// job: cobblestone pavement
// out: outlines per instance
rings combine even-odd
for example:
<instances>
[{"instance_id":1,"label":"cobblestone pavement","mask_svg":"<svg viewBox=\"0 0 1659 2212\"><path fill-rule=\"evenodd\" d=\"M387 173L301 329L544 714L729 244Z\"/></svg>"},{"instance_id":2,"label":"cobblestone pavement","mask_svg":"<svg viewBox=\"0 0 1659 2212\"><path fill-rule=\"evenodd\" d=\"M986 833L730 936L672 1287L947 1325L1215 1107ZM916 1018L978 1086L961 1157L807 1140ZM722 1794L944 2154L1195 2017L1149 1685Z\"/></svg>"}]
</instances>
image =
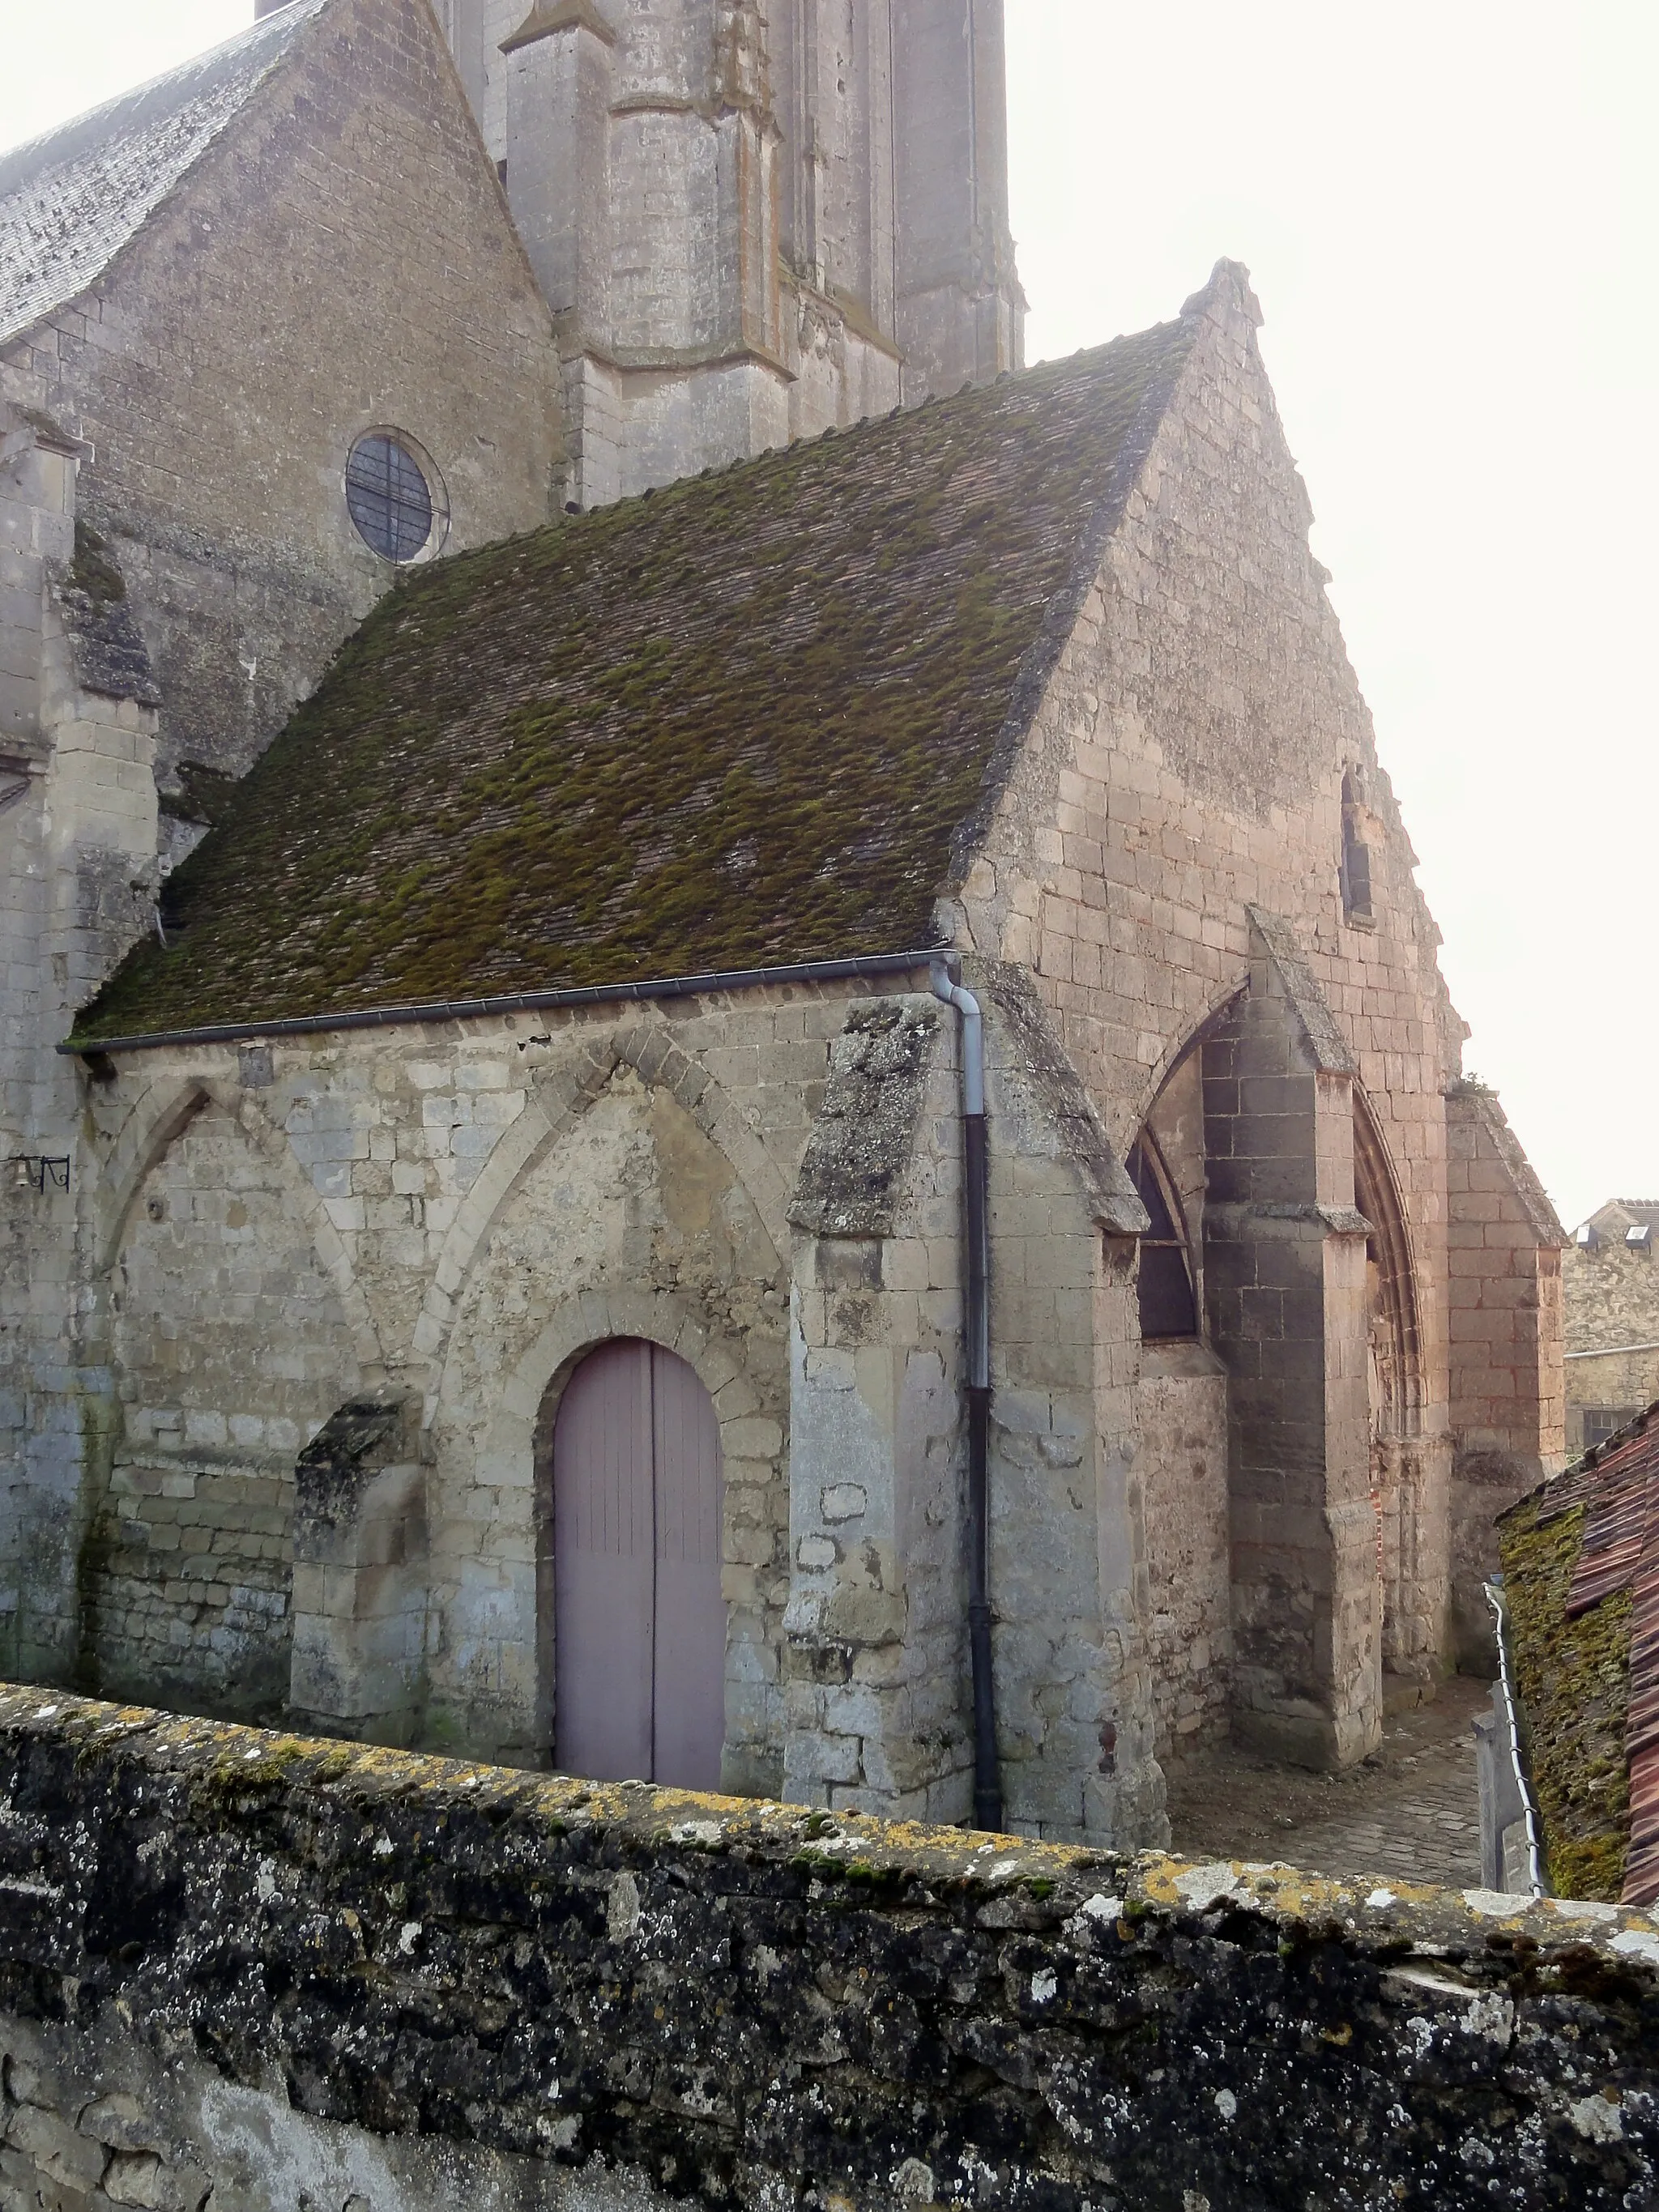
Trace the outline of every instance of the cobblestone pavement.
<instances>
[{"instance_id":1,"label":"cobblestone pavement","mask_svg":"<svg viewBox=\"0 0 1659 2212\"><path fill-rule=\"evenodd\" d=\"M1371 1875L1464 1887L1480 1883L1479 1813L1473 1720L1489 1707L1489 1685L1459 1676L1443 1685L1434 1702L1390 1717L1380 1749L1358 1767L1339 1776L1310 1774L1275 1765L1237 1746L1224 1746L1170 1775L1170 1813L1176 1850L1198 1856L1281 1860L1310 1871L1350 1878Z\"/></svg>"}]
</instances>

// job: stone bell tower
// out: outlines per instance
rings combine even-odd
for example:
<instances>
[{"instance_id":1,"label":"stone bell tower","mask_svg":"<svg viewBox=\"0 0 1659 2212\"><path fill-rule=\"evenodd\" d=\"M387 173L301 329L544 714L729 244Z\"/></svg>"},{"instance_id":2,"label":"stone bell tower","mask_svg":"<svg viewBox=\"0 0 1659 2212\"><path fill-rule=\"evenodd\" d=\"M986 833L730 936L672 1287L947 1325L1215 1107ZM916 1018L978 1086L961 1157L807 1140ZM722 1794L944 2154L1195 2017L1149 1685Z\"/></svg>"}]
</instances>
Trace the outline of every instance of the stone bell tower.
<instances>
[{"instance_id":1,"label":"stone bell tower","mask_svg":"<svg viewBox=\"0 0 1659 2212\"><path fill-rule=\"evenodd\" d=\"M566 496L588 507L1023 365L1022 300L1008 229L1003 0L435 0L436 9L560 331L571 457Z\"/></svg>"}]
</instances>

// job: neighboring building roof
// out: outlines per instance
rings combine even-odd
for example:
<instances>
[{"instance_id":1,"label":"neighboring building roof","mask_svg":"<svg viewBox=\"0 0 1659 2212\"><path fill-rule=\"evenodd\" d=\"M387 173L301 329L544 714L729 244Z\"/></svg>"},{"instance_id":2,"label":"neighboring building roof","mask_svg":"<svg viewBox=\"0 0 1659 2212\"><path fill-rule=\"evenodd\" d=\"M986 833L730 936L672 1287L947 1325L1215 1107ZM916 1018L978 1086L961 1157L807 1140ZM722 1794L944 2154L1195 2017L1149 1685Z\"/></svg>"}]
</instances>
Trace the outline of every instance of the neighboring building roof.
<instances>
[{"instance_id":1,"label":"neighboring building roof","mask_svg":"<svg viewBox=\"0 0 1659 2212\"><path fill-rule=\"evenodd\" d=\"M1085 354L410 572L346 646L323 684L248 775L226 818L168 883L168 950L137 951L76 1024L76 1040L912 950L934 941L934 907L1069 635L1212 293L1167 325Z\"/></svg>"},{"instance_id":2,"label":"neighboring building roof","mask_svg":"<svg viewBox=\"0 0 1659 2212\"><path fill-rule=\"evenodd\" d=\"M290 0L290 4L205 54L0 156L0 344L19 335L85 292L175 187L291 46L296 33L329 0Z\"/></svg>"},{"instance_id":3,"label":"neighboring building roof","mask_svg":"<svg viewBox=\"0 0 1659 2212\"><path fill-rule=\"evenodd\" d=\"M1559 1893L1648 1905L1659 1899L1659 1402L1570 1469L1540 1487L1499 1518L1510 1638L1525 1722L1528 1763L1542 1820L1551 1876Z\"/></svg>"},{"instance_id":4,"label":"neighboring building roof","mask_svg":"<svg viewBox=\"0 0 1659 2212\"><path fill-rule=\"evenodd\" d=\"M1606 1202L1589 1217L1584 1225L1619 1241L1627 1228L1639 1225L1653 1229L1659 1228L1659 1202L1615 1199Z\"/></svg>"}]
</instances>

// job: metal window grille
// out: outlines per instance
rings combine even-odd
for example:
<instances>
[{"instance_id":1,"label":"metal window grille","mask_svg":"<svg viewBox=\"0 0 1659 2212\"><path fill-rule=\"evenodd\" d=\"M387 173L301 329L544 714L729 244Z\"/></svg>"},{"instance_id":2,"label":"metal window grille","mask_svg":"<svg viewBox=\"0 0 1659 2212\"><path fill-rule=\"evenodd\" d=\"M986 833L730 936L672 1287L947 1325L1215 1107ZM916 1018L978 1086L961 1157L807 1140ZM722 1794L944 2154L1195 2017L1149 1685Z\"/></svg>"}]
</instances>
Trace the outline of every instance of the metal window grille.
<instances>
[{"instance_id":1,"label":"metal window grille","mask_svg":"<svg viewBox=\"0 0 1659 2212\"><path fill-rule=\"evenodd\" d=\"M352 451L345 477L348 509L359 534L377 553L394 562L409 562L423 550L431 536L434 514L430 488L418 463L401 443L385 434L373 434L360 440Z\"/></svg>"}]
</instances>

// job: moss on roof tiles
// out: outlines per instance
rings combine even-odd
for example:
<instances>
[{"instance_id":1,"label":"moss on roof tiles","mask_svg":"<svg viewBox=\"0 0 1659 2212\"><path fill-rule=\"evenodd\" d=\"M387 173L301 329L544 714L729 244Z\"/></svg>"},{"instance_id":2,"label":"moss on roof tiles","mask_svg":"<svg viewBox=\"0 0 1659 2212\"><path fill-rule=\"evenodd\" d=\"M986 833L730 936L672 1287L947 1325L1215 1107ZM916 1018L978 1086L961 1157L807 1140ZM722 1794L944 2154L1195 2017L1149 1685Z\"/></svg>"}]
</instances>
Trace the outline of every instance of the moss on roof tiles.
<instances>
[{"instance_id":1,"label":"moss on roof tiles","mask_svg":"<svg viewBox=\"0 0 1659 2212\"><path fill-rule=\"evenodd\" d=\"M1617 1591L1574 1617L1567 1613L1568 1597L1583 1545L1585 1506L1553 1516L1547 1485L1505 1514L1500 1522L1500 1549L1525 1738L1524 1751L1541 1822L1547 1876L1557 1895L1613 1903L1620 1898L1630 1838L1629 1778L1626 1747L1632 1603L1629 1590Z\"/></svg>"},{"instance_id":2,"label":"moss on roof tiles","mask_svg":"<svg viewBox=\"0 0 1659 2212\"><path fill-rule=\"evenodd\" d=\"M149 942L133 953L76 1024L76 1040L903 950L932 942L934 900L949 885L952 835L973 812L1000 739L1023 720L1125 489L1133 458L1191 345L1197 315L1082 356L413 571L371 616L241 786L220 823L168 883L168 950Z\"/></svg>"}]
</instances>

